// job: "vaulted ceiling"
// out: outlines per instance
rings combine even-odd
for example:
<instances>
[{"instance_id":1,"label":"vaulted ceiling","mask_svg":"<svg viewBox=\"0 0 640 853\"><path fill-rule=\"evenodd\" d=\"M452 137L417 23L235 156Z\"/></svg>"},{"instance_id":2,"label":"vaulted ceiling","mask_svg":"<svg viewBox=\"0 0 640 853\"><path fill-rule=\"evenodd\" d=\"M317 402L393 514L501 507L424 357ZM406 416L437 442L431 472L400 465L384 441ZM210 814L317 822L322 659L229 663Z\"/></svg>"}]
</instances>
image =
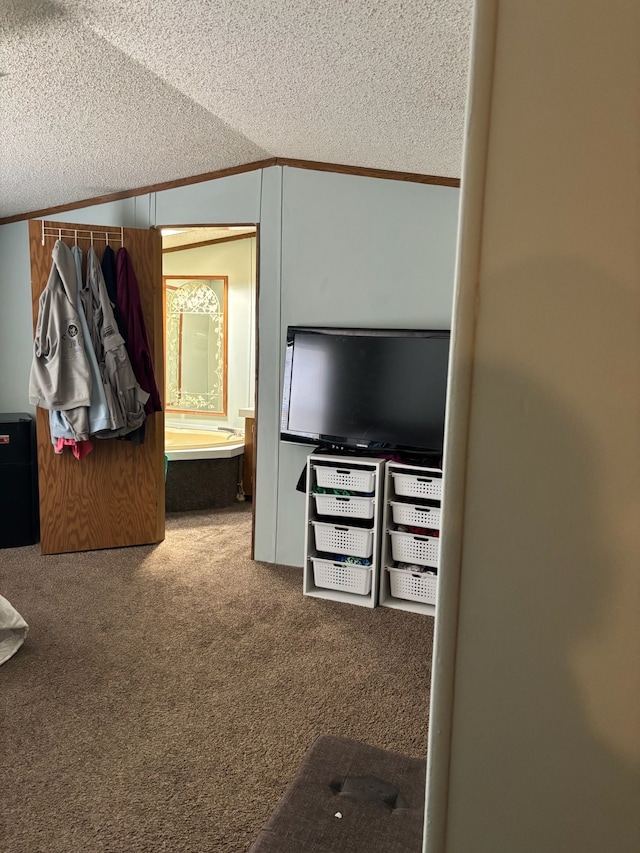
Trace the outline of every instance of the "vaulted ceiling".
<instances>
[{"instance_id":1,"label":"vaulted ceiling","mask_svg":"<svg viewBox=\"0 0 640 853\"><path fill-rule=\"evenodd\" d=\"M0 218L223 169L275 156L459 178L460 172L472 0L141 0L0 0L0 74L0 141Z\"/></svg>"}]
</instances>

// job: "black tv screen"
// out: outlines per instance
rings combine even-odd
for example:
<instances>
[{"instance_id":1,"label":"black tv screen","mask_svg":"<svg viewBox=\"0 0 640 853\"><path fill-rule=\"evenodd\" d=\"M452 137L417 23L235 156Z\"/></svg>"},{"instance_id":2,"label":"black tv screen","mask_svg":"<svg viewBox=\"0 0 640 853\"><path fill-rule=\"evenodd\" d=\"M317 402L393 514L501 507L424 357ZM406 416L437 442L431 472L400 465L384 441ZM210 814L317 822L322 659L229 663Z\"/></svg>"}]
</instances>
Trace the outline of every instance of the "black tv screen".
<instances>
[{"instance_id":1,"label":"black tv screen","mask_svg":"<svg viewBox=\"0 0 640 853\"><path fill-rule=\"evenodd\" d=\"M341 446L346 448L379 449L432 453L441 453L443 445L450 333L442 330L358 329L292 326L288 328L287 337L281 427L281 439L288 441Z\"/></svg>"}]
</instances>

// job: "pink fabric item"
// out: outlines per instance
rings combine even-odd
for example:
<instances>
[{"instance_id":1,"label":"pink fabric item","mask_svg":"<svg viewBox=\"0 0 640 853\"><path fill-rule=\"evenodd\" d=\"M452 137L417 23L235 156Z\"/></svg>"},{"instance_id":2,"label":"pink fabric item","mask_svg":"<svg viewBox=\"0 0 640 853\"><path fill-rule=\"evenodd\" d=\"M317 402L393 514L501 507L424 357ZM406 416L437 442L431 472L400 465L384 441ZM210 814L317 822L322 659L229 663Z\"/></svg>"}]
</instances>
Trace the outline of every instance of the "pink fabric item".
<instances>
[{"instance_id":1,"label":"pink fabric item","mask_svg":"<svg viewBox=\"0 0 640 853\"><path fill-rule=\"evenodd\" d=\"M93 444L90 440L78 441L71 439L59 437L54 448L56 454L61 454L65 446L71 446L73 454L76 459L80 460L87 456L93 449Z\"/></svg>"}]
</instances>

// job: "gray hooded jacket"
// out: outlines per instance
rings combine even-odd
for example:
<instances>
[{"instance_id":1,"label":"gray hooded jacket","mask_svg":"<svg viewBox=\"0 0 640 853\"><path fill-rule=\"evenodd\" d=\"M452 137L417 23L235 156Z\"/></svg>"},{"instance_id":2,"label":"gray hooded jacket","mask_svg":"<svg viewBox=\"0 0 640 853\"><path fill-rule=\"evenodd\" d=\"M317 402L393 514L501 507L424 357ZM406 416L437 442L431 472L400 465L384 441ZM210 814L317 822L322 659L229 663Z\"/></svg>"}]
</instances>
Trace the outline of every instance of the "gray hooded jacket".
<instances>
[{"instance_id":1,"label":"gray hooded jacket","mask_svg":"<svg viewBox=\"0 0 640 853\"><path fill-rule=\"evenodd\" d=\"M99 367L92 343L91 333L86 320L81 295L83 285L82 280L82 251L77 245L71 248L75 263L77 288L77 300L76 305L82 331L84 337L85 351L89 362L92 380L91 403L88 412L88 424L89 436L111 428L110 416ZM50 412L50 430L52 442L55 446L59 438L80 440L70 423L69 412L54 410Z\"/></svg>"},{"instance_id":2,"label":"gray hooded jacket","mask_svg":"<svg viewBox=\"0 0 640 853\"><path fill-rule=\"evenodd\" d=\"M29 400L31 404L50 410L56 409L66 412L68 420L79 440L88 437L88 409L91 397L91 375L89 362L85 350L84 338L79 317L76 309L77 291L76 268L71 250L64 242L57 240L52 253L53 262L46 288L40 297L32 363L29 384Z\"/></svg>"}]
</instances>

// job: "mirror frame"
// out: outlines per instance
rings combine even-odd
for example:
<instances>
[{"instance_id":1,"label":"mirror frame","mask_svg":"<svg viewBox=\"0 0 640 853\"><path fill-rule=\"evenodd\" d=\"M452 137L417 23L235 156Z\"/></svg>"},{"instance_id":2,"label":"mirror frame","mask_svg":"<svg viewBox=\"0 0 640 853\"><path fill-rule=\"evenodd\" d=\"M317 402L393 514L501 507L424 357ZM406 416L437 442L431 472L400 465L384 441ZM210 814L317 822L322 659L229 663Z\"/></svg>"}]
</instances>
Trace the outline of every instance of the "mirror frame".
<instances>
[{"instance_id":1,"label":"mirror frame","mask_svg":"<svg viewBox=\"0 0 640 853\"><path fill-rule=\"evenodd\" d=\"M165 360L168 356L167 333L168 333L167 290L179 290L181 286L197 282L206 283L215 281L222 282L223 297L221 306L222 314L222 356L223 360L222 377L222 410L200 409L191 409L166 405L165 410L169 412L204 415L227 416L227 383L228 361L228 276L222 275L165 275L163 279L163 285ZM165 399L167 398L166 385L166 380L168 376L168 370L165 363ZM170 281L181 281L183 285L172 285ZM181 336L181 328L178 335Z\"/></svg>"}]
</instances>

